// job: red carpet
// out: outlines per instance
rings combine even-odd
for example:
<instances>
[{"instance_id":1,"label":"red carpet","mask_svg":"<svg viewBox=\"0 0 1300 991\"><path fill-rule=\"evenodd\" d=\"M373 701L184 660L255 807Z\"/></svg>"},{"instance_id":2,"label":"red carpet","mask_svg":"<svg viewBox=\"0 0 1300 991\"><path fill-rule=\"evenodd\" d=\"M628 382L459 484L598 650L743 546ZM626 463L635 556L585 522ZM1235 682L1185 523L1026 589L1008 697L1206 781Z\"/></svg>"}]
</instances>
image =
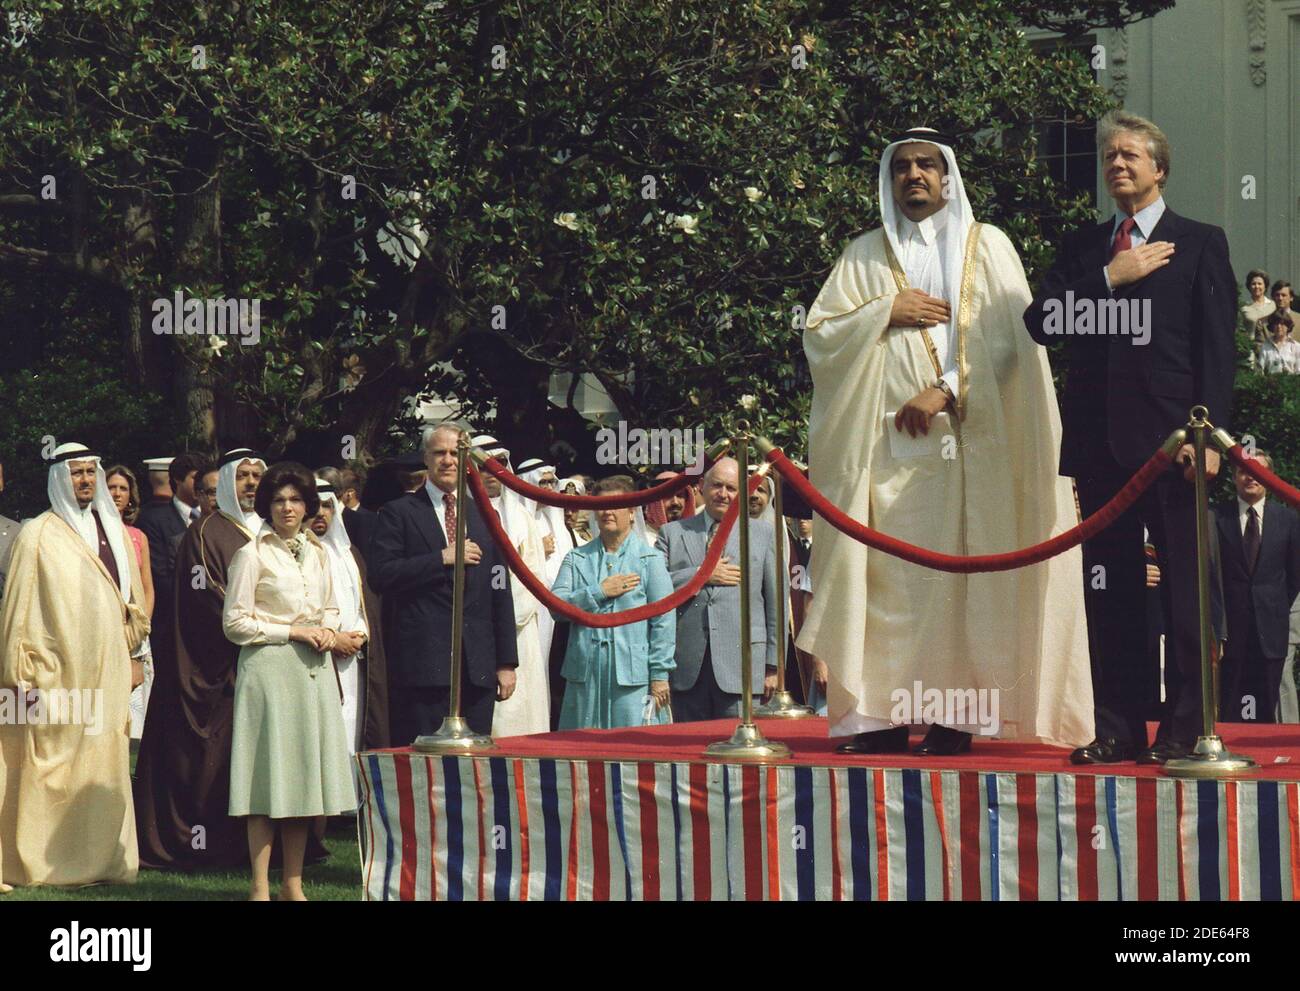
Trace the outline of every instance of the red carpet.
<instances>
[{"instance_id":1,"label":"red carpet","mask_svg":"<svg viewBox=\"0 0 1300 991\"><path fill-rule=\"evenodd\" d=\"M941 759L923 759L901 754L856 757L834 754L834 746L843 740L828 738L824 717L796 721L760 720L758 724L768 738L783 742L792 749L792 758L771 763L828 767L863 767L974 770L994 772L1066 772L1074 774L1094 773L1143 777L1159 775L1159 768L1129 763L1088 767L1069 764L1069 751L1044 745L975 739L970 753ZM573 731L500 739L492 756L674 762L707 762L702 751L708 744L729 738L737 723L733 719L655 727ZM1263 725L1223 724L1218 729L1231 750L1251 757L1261 765L1248 779L1295 780L1300 777L1300 725ZM924 736L917 730L911 738L914 745ZM1148 729L1154 739L1154 723Z\"/></svg>"}]
</instances>

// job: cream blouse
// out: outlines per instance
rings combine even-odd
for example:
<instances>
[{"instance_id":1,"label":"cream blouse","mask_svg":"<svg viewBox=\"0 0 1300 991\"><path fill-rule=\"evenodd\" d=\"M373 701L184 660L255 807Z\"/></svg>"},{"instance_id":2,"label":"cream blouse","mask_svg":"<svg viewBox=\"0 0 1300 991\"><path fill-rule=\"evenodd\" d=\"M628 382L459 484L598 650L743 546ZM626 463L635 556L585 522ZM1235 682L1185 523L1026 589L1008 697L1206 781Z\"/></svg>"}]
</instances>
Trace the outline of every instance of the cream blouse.
<instances>
[{"instance_id":1,"label":"cream blouse","mask_svg":"<svg viewBox=\"0 0 1300 991\"><path fill-rule=\"evenodd\" d=\"M236 645L287 644L291 626L319 626L338 630L340 618L325 551L313 533L307 532L308 547L301 568L286 544L267 523L254 539L238 550L232 559L223 611L223 627L226 637Z\"/></svg>"}]
</instances>

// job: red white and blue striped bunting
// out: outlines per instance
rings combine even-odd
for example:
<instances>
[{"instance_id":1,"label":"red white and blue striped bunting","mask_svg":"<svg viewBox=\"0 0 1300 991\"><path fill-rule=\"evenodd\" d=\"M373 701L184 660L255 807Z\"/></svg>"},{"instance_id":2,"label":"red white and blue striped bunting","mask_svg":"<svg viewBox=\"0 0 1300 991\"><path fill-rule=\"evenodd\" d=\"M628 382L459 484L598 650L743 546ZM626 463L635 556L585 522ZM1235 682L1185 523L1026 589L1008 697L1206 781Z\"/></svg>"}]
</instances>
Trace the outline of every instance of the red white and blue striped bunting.
<instances>
[{"instance_id":1,"label":"red white and blue striped bunting","mask_svg":"<svg viewBox=\"0 0 1300 991\"><path fill-rule=\"evenodd\" d=\"M400 751L358 754L364 793L359 823L366 900L1295 900L1300 897L1300 783L1273 781L1197 781L1070 774L633 762L496 757L431 756Z\"/></svg>"}]
</instances>

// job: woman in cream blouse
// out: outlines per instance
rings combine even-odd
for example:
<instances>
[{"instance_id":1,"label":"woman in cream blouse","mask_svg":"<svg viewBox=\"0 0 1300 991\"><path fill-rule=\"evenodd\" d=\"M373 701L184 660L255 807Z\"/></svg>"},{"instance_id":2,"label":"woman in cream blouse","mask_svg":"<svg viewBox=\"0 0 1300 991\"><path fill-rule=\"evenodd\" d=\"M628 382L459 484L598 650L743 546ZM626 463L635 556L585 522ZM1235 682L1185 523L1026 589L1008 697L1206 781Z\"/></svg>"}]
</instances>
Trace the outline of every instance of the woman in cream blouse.
<instances>
[{"instance_id":1,"label":"woman in cream blouse","mask_svg":"<svg viewBox=\"0 0 1300 991\"><path fill-rule=\"evenodd\" d=\"M1239 331L1252 347L1252 358L1268 338L1264 322L1275 310L1276 306L1268 296L1269 277L1267 273L1260 270L1252 270L1246 277L1245 283L1250 300L1239 309Z\"/></svg>"},{"instance_id":2,"label":"woman in cream blouse","mask_svg":"<svg viewBox=\"0 0 1300 991\"><path fill-rule=\"evenodd\" d=\"M339 615L324 549L305 525L320 509L313 475L300 465L286 462L269 468L259 484L254 505L264 527L232 560L223 616L225 636L240 646L235 689L229 815L246 816L252 873L250 900L269 900L269 863L276 824L280 825L283 853L281 900L303 900L302 867L310 819L351 812L356 805L337 677L327 652L360 634L339 632Z\"/></svg>"}]
</instances>

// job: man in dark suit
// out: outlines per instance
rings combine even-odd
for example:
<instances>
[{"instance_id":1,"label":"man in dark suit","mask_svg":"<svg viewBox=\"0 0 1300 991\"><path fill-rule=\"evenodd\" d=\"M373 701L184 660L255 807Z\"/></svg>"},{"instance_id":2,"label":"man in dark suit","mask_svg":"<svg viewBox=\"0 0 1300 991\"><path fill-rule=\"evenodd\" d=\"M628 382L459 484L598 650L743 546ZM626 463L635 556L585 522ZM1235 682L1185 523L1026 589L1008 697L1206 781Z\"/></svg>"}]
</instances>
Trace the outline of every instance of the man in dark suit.
<instances>
[{"instance_id":1,"label":"man in dark suit","mask_svg":"<svg viewBox=\"0 0 1300 991\"><path fill-rule=\"evenodd\" d=\"M174 565L179 542L192 522L201 516L202 511L196 489L199 471L208 467L208 460L197 452L187 452L173 458L168 465L168 474L173 494L170 498L154 497L141 508L135 525L144 533L148 540L152 577L155 593L155 603L152 616L151 649L157 665L170 664L175 644L174 589Z\"/></svg>"},{"instance_id":2,"label":"man in dark suit","mask_svg":"<svg viewBox=\"0 0 1300 991\"><path fill-rule=\"evenodd\" d=\"M1161 193L1170 170L1170 149L1164 134L1149 120L1114 110L1099 122L1098 141L1104 177L1118 210L1112 219L1068 236L1024 317L1031 337L1042 346L1061 340L1069 352L1069 374L1061 404L1063 427L1060 473L1076 478L1081 510L1085 518L1110 499L1175 429L1187 422L1191 406L1204 404L1214 425L1228 429L1234 373L1235 282L1222 229L1179 216L1166 207ZM1161 762L1188 752L1200 732L1201 718L1192 449L1188 443L1176 455L1182 467L1153 484L1131 510L1083 547L1097 739L1072 753L1074 763ZM1182 672L1177 698L1170 697L1153 746L1149 747L1142 710L1145 648L1143 527L1145 523L1161 560L1167 667ZM1212 479L1220 468L1218 452L1207 450L1207 471Z\"/></svg>"},{"instance_id":3,"label":"man in dark suit","mask_svg":"<svg viewBox=\"0 0 1300 991\"><path fill-rule=\"evenodd\" d=\"M0 515L0 597L3 596L5 578L9 557L20 526L18 522ZM3 492L3 465L0 465L0 492Z\"/></svg>"},{"instance_id":4,"label":"man in dark suit","mask_svg":"<svg viewBox=\"0 0 1300 991\"><path fill-rule=\"evenodd\" d=\"M1237 499L1215 508L1221 554L1220 564L1227 610L1227 645L1220 674L1220 719L1232 722L1277 722L1282 670L1288 647L1290 608L1300 590L1300 518L1290 509L1266 498L1264 489L1250 474L1238 468L1233 470ZM1271 458L1259 451L1254 457L1272 470Z\"/></svg>"},{"instance_id":5,"label":"man in dark suit","mask_svg":"<svg viewBox=\"0 0 1300 991\"><path fill-rule=\"evenodd\" d=\"M339 499L343 506L342 517L345 528L351 542L366 552L376 519L377 513L361 505L361 497L365 483L365 469L359 466L346 466L338 472Z\"/></svg>"},{"instance_id":6,"label":"man in dark suit","mask_svg":"<svg viewBox=\"0 0 1300 991\"><path fill-rule=\"evenodd\" d=\"M508 699L515 689L517 658L513 601L506 566L472 500L463 507L456 505L458 427L443 424L425 432L423 451L429 480L421 487L385 504L379 512L370 548L368 583L383 599L388 628L383 631L388 664L390 730L394 745L408 745L418 736L435 732L449 712L453 581L455 557L454 538L457 513L467 513L464 625L462 641L462 714L475 733L490 734L495 701Z\"/></svg>"}]
</instances>

